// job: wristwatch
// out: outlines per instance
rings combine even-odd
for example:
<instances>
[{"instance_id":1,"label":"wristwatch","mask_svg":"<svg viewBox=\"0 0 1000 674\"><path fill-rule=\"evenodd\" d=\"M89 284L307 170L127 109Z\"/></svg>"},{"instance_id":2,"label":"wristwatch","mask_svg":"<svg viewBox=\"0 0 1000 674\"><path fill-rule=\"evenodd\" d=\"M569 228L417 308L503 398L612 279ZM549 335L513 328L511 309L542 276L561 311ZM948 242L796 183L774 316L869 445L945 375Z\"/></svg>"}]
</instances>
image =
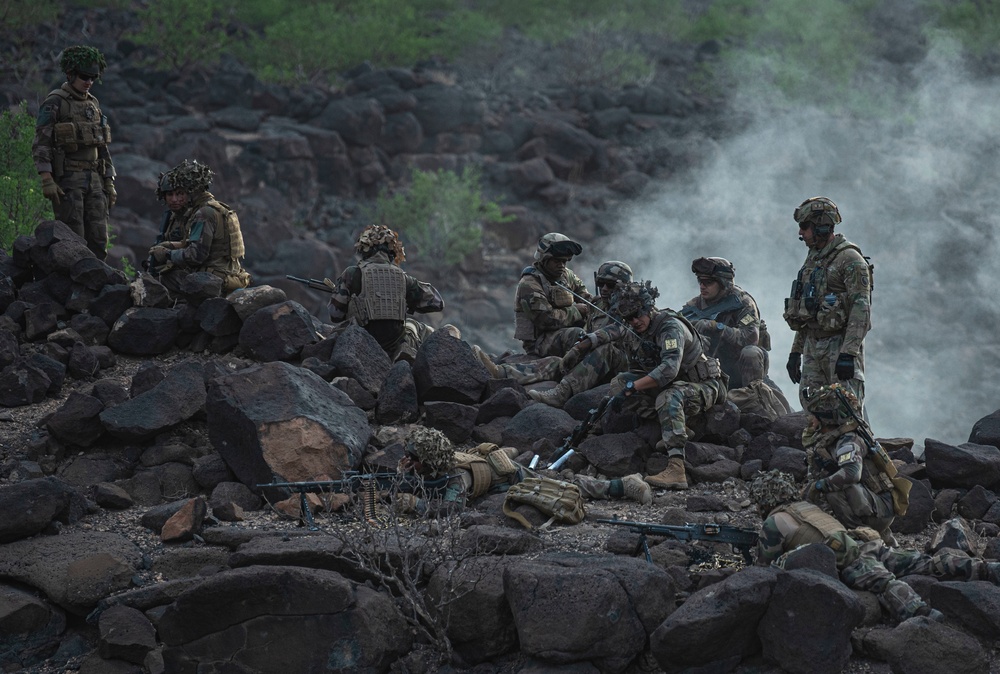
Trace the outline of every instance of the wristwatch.
<instances>
[{"instance_id":1,"label":"wristwatch","mask_svg":"<svg viewBox=\"0 0 1000 674\"><path fill-rule=\"evenodd\" d=\"M626 396L627 396L635 392L635 384L633 380L629 380L625 385L624 389Z\"/></svg>"}]
</instances>

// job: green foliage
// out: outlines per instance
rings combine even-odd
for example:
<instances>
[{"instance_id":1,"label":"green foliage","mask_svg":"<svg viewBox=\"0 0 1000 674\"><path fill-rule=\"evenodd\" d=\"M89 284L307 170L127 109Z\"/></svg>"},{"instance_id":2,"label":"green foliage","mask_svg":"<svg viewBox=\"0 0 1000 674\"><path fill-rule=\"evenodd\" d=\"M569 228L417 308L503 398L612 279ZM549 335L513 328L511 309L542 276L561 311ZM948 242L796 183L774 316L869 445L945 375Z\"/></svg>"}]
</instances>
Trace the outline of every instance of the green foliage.
<instances>
[{"instance_id":1,"label":"green foliage","mask_svg":"<svg viewBox=\"0 0 1000 674\"><path fill-rule=\"evenodd\" d=\"M121 263L123 272L127 279L131 281L135 279L137 275L137 271L130 261L128 257L121 257Z\"/></svg>"},{"instance_id":2,"label":"green foliage","mask_svg":"<svg viewBox=\"0 0 1000 674\"><path fill-rule=\"evenodd\" d=\"M148 59L151 65L162 70L184 70L195 64L203 66L215 64L230 44L221 21L223 6L218 0L158 0L139 13L140 29L129 36L138 44L151 48L156 53Z\"/></svg>"},{"instance_id":3,"label":"green foliage","mask_svg":"<svg viewBox=\"0 0 1000 674\"><path fill-rule=\"evenodd\" d=\"M22 102L17 111L5 110L0 114L0 248L10 252L12 243L19 235L33 233L40 220L53 218L51 203L42 194L39 178L32 159L31 152L35 126L35 119L26 112L26 104Z\"/></svg>"},{"instance_id":4,"label":"green foliage","mask_svg":"<svg viewBox=\"0 0 1000 674\"><path fill-rule=\"evenodd\" d=\"M443 170L434 172L414 171L409 189L393 194L383 191L369 216L378 224L384 224L398 230L403 236L404 245L411 246L426 259L441 261L448 264L456 264L480 246L482 239L482 222L505 222L511 218L502 216L499 205L492 201L484 201L481 191L481 175L478 167L465 167L461 174Z\"/></svg>"},{"instance_id":5,"label":"green foliage","mask_svg":"<svg viewBox=\"0 0 1000 674\"><path fill-rule=\"evenodd\" d=\"M41 23L53 21L58 17L62 4L56 0L0 0L0 34L7 38L17 38L19 29Z\"/></svg>"},{"instance_id":6,"label":"green foliage","mask_svg":"<svg viewBox=\"0 0 1000 674\"><path fill-rule=\"evenodd\" d=\"M1000 3L995 0L962 0L958 1L928 0L927 7L934 17L934 21L938 27L946 31L955 38L974 55L981 56L988 52L995 51L1000 43Z\"/></svg>"}]
</instances>

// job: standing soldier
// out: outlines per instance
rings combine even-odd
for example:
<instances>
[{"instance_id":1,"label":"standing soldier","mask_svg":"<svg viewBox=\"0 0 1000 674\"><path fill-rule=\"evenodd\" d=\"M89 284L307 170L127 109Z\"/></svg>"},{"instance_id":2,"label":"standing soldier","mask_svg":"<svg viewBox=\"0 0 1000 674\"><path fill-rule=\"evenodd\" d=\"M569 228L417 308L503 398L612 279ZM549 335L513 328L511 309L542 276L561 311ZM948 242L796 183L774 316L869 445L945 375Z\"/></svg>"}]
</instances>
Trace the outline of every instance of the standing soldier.
<instances>
[{"instance_id":1,"label":"standing soldier","mask_svg":"<svg viewBox=\"0 0 1000 674\"><path fill-rule=\"evenodd\" d=\"M526 354L538 356L563 356L584 333L583 327L590 308L586 303L578 301L574 293L591 302L592 297L578 276L566 266L572 258L583 251L580 244L559 233L548 233L540 238L534 256L535 263L523 270L516 290L515 303L515 339L521 340Z\"/></svg>"},{"instance_id":2,"label":"standing soldier","mask_svg":"<svg viewBox=\"0 0 1000 674\"><path fill-rule=\"evenodd\" d=\"M331 320L335 322L352 321L370 333L394 361L403 359L412 362L420 345L434 330L430 326L411 318L406 314L441 312L444 308L444 302L439 292L429 283L421 282L404 272L399 266L405 259L405 252L396 232L385 225L372 225L366 227L359 236L354 249L362 258L358 264L349 267L333 282L329 282L334 291L328 304ZM458 332L454 326L444 326L457 336Z\"/></svg>"},{"instance_id":3,"label":"standing soldier","mask_svg":"<svg viewBox=\"0 0 1000 674\"><path fill-rule=\"evenodd\" d=\"M108 148L111 138L107 117L102 114L97 98L88 92L107 66L104 56L95 47L73 46L63 49L58 62L67 79L60 88L50 92L39 108L32 154L42 185L43 195L52 202L55 216L86 240L87 246L99 260L105 260L108 241L108 212L117 200L114 179L116 174Z\"/></svg>"},{"instance_id":4,"label":"standing soldier","mask_svg":"<svg viewBox=\"0 0 1000 674\"><path fill-rule=\"evenodd\" d=\"M620 373L611 382L611 392L628 400L640 416L648 418L656 417L661 425L661 440L657 442L657 448L669 456L668 467L659 474L644 478L651 486L672 489L687 489L684 460L685 446L688 440L687 417L703 413L726 397L727 387L718 360L705 354L701 337L687 320L673 310L656 310L654 303L659 291L648 282L620 284L612 297L612 311L629 325L613 324L588 335L576 348L584 351L619 340L628 370Z\"/></svg>"},{"instance_id":5,"label":"standing soldier","mask_svg":"<svg viewBox=\"0 0 1000 674\"><path fill-rule=\"evenodd\" d=\"M810 250L792 288L791 297L786 299L784 317L790 328L796 333L786 367L791 380L800 386L800 400L804 390L843 381L849 386L863 407L864 397L864 337L871 328L870 309L873 284L872 267L858 246L846 240L842 234L834 234L834 227L842 221L837 207L829 198L814 197L806 200L795 209L793 216L799 227L799 237Z\"/></svg>"},{"instance_id":6,"label":"standing soldier","mask_svg":"<svg viewBox=\"0 0 1000 674\"><path fill-rule=\"evenodd\" d=\"M241 265L245 250L239 220L232 208L216 199L208 190L214 174L206 165L196 161L185 161L160 176L156 192L158 199L166 202L168 209L165 213L160 233L155 244L149 251L148 265L150 270L169 291L179 294L184 279L194 272L210 272L222 280L221 294L225 296L234 290L247 287L251 279Z\"/></svg>"}]
</instances>

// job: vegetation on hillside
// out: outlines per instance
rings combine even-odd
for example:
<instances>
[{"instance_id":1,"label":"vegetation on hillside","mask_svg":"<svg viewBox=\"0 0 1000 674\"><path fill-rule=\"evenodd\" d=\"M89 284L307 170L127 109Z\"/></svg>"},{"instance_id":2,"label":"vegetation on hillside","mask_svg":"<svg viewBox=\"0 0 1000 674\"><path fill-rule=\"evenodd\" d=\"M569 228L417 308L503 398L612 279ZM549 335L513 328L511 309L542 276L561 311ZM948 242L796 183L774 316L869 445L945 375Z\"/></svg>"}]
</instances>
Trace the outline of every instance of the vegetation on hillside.
<instances>
[{"instance_id":1,"label":"vegetation on hillside","mask_svg":"<svg viewBox=\"0 0 1000 674\"><path fill-rule=\"evenodd\" d=\"M31 148L35 127L35 119L26 112L24 103L17 111L6 110L0 112L0 249L10 252L14 240L20 235L32 233L40 220L53 218L51 203L42 194L40 181L31 156Z\"/></svg>"}]
</instances>

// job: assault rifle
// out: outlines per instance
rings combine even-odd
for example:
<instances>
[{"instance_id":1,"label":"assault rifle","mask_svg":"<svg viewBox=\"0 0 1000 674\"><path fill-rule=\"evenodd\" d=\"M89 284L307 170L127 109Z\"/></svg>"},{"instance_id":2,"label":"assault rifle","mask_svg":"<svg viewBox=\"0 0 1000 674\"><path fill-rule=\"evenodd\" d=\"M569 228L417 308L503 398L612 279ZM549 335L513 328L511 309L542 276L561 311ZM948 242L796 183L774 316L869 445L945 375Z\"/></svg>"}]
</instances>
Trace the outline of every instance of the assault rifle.
<instances>
[{"instance_id":1,"label":"assault rifle","mask_svg":"<svg viewBox=\"0 0 1000 674\"><path fill-rule=\"evenodd\" d=\"M597 522L627 527L640 535L640 540L647 562L652 563L647 540L648 535L662 536L682 541L702 540L719 543L729 543L734 551L738 550L742 555L747 565L752 564L751 548L755 547L758 541L758 533L753 530L740 528L730 525L710 523L706 524L669 525L610 519L598 519Z\"/></svg>"},{"instance_id":2,"label":"assault rifle","mask_svg":"<svg viewBox=\"0 0 1000 674\"><path fill-rule=\"evenodd\" d=\"M327 292L332 294L335 290L329 285L328 285L322 280L308 278L297 277L293 275L286 275L286 278L306 285L311 289Z\"/></svg>"},{"instance_id":3,"label":"assault rifle","mask_svg":"<svg viewBox=\"0 0 1000 674\"><path fill-rule=\"evenodd\" d=\"M363 474L357 471L343 471L341 479L325 481L279 482L256 484L257 489L278 489L300 494L300 510L311 531L319 530L308 505L306 493L353 493L362 489L393 490L400 493L411 493L422 490L431 492L443 489L454 475L447 475L432 479L426 479L414 474L403 474L392 472L382 472Z\"/></svg>"},{"instance_id":4,"label":"assault rifle","mask_svg":"<svg viewBox=\"0 0 1000 674\"><path fill-rule=\"evenodd\" d=\"M564 442L555 452L557 458L547 467L552 470L557 470L575 453L577 445L585 439L593 425L605 414L613 398L612 396L605 396L595 408L590 409L587 417L578 424L570 434L565 438Z\"/></svg>"}]
</instances>

